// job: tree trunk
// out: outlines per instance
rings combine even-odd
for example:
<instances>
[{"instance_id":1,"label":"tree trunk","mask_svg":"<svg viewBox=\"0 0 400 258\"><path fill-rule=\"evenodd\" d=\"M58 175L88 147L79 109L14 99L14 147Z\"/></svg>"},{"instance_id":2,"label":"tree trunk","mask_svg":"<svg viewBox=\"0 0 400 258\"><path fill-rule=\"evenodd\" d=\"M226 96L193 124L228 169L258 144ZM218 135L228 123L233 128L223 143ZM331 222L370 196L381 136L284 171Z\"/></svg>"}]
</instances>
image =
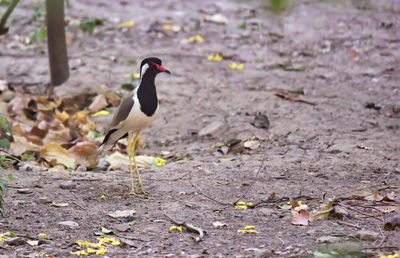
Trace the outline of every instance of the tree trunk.
<instances>
[{"instance_id":1,"label":"tree trunk","mask_svg":"<svg viewBox=\"0 0 400 258\"><path fill-rule=\"evenodd\" d=\"M67 52L66 39L65 33L64 10L64 0L46 0L46 4L47 18L46 22L47 26L48 48L51 78L51 89L55 86L61 85L64 82L69 78L69 68Z\"/></svg>"}]
</instances>

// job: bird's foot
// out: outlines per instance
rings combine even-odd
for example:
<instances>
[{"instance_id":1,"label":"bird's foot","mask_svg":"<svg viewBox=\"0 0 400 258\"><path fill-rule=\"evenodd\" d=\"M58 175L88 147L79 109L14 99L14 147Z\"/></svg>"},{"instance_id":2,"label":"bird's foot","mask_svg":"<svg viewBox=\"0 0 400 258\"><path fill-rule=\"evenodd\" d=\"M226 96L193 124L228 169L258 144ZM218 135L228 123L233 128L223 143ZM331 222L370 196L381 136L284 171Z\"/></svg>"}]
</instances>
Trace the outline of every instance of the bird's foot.
<instances>
[{"instance_id":1,"label":"bird's foot","mask_svg":"<svg viewBox=\"0 0 400 258\"><path fill-rule=\"evenodd\" d=\"M137 194L135 190L133 188L129 193L129 195L133 195L137 196Z\"/></svg>"},{"instance_id":2,"label":"bird's foot","mask_svg":"<svg viewBox=\"0 0 400 258\"><path fill-rule=\"evenodd\" d=\"M143 186L140 184L139 187L141 191L140 193L147 197L149 193L145 190Z\"/></svg>"}]
</instances>

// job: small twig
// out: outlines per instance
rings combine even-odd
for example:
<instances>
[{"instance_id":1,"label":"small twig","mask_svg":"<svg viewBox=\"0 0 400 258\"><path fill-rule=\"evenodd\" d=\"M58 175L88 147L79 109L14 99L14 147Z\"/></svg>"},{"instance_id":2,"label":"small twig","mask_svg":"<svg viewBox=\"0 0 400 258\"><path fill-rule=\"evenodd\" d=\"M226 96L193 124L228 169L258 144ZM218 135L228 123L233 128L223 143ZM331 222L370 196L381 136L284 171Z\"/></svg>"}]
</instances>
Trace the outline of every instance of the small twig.
<instances>
[{"instance_id":1,"label":"small twig","mask_svg":"<svg viewBox=\"0 0 400 258\"><path fill-rule=\"evenodd\" d=\"M311 105L316 105L316 103L310 101L297 97L291 95L291 94L285 92L279 91L281 92L275 92L275 95L283 99L288 100L294 102L299 102Z\"/></svg>"},{"instance_id":2,"label":"small twig","mask_svg":"<svg viewBox=\"0 0 400 258\"><path fill-rule=\"evenodd\" d=\"M264 154L260 165L254 179L247 189L246 190L237 200L232 203L233 206L237 204L249 191L253 186L257 180L259 175L261 171L264 166L265 161L266 157L267 150L267 146L268 145L264 144Z\"/></svg>"},{"instance_id":3,"label":"small twig","mask_svg":"<svg viewBox=\"0 0 400 258\"><path fill-rule=\"evenodd\" d=\"M359 229L360 229L362 228L357 225L356 225L350 223L339 221L337 221L338 224L343 225L344 225L352 227Z\"/></svg>"},{"instance_id":4,"label":"small twig","mask_svg":"<svg viewBox=\"0 0 400 258\"><path fill-rule=\"evenodd\" d=\"M71 202L83 210L87 210L86 209L75 201Z\"/></svg>"},{"instance_id":5,"label":"small twig","mask_svg":"<svg viewBox=\"0 0 400 258\"><path fill-rule=\"evenodd\" d=\"M231 206L231 203L224 203L213 198L205 194L201 191L199 191L199 189L191 182L192 187L194 187L195 188L197 193L221 205L226 206Z\"/></svg>"},{"instance_id":6,"label":"small twig","mask_svg":"<svg viewBox=\"0 0 400 258\"><path fill-rule=\"evenodd\" d=\"M341 194L344 195L350 193L359 191L375 187L386 186L391 185L393 185L389 183L385 183L383 184L379 184L371 185L364 187L348 191L344 193ZM341 198L339 197L338 197L339 199Z\"/></svg>"},{"instance_id":7,"label":"small twig","mask_svg":"<svg viewBox=\"0 0 400 258\"><path fill-rule=\"evenodd\" d=\"M188 232L198 233L199 235L199 236L194 238L195 243L196 242L199 242L203 240L204 237L206 232L202 229L198 227L196 227L190 224L184 222L180 222L173 219L164 212L163 211L164 216L168 218L171 222L178 226L180 226L185 227Z\"/></svg>"},{"instance_id":8,"label":"small twig","mask_svg":"<svg viewBox=\"0 0 400 258\"><path fill-rule=\"evenodd\" d=\"M46 85L42 82L8 82L8 85L12 85L25 87L38 86L40 87Z\"/></svg>"},{"instance_id":9,"label":"small twig","mask_svg":"<svg viewBox=\"0 0 400 258\"><path fill-rule=\"evenodd\" d=\"M384 221L382 220L381 219L376 217L375 215L363 212L348 206L345 206L341 205L341 206L345 207L350 210L352 210L362 215L363 215L373 218L382 222Z\"/></svg>"}]
</instances>

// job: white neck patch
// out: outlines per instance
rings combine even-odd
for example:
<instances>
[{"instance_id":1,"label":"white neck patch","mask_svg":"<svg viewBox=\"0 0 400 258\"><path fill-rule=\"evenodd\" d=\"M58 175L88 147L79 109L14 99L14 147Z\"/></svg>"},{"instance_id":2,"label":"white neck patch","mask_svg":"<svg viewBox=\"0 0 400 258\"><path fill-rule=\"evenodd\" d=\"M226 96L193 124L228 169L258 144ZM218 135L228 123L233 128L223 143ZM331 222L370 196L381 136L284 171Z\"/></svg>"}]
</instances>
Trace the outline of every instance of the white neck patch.
<instances>
[{"instance_id":1,"label":"white neck patch","mask_svg":"<svg viewBox=\"0 0 400 258\"><path fill-rule=\"evenodd\" d=\"M141 77L143 77L143 76L149 67L149 66L147 63L143 65L141 69Z\"/></svg>"}]
</instances>

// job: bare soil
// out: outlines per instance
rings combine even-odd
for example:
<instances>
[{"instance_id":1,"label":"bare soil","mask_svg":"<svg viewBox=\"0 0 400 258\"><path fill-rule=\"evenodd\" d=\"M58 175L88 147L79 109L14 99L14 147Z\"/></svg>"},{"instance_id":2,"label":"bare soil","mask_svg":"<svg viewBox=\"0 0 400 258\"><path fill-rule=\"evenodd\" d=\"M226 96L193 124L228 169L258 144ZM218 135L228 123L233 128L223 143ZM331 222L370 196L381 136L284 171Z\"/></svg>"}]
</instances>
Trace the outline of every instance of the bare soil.
<instances>
[{"instance_id":1,"label":"bare soil","mask_svg":"<svg viewBox=\"0 0 400 258\"><path fill-rule=\"evenodd\" d=\"M400 5L398 1L294 1L282 15L275 14L266 9L262 1L132 1L71 1L71 7L65 10L70 21L99 18L105 25L97 26L92 37L73 26L68 26L71 80L56 90L62 97L79 92L87 104L92 100L86 97L104 91L103 84L116 91L122 91L121 84L127 82L125 74L138 71L139 64L126 64L127 60L141 61L143 57L158 56L173 75L159 75L156 82L161 105L159 118L141 136L149 148L137 152L159 156L162 150L187 156L180 162L168 161L165 166L141 171L143 183L150 193L147 198L129 195L129 171L52 172L48 171L10 171L14 176L6 192L5 217L0 219L0 230L36 239L39 233L46 233L50 241L31 246L27 244L15 246L7 245L0 249L1 255L23 257L43 253L53 256L70 256L71 251L82 250L74 244L77 240L95 242L102 227L113 230L124 244L110 247L105 255L110 257L179 255L212 256L311 256L320 246L316 240L322 236L339 236L344 243L351 242L374 255L389 254L399 250L399 231L382 231L383 220L393 214L383 214L369 207L380 204L372 201L358 202L346 217L311 222L308 226L291 225L291 211L277 208L287 203L289 196L301 200L312 209L318 207L324 197L347 197L357 193L379 191L381 195L394 190L397 197L400 168ZM0 38L0 77L6 76L8 81L47 82L49 77L45 42L26 45L16 38L30 37L36 25L23 23L31 17L36 1L22 1L13 15L9 34ZM225 142L233 138L259 140L262 146L254 150L246 149L241 153L222 153L211 146L218 142ZM195 233L170 231L171 222L165 214L176 220L192 224L205 230L207 234L201 242L194 243ZM109 217L111 211L133 209L138 223L121 232L115 228L127 222ZM304 95L296 96L314 104L285 100L276 96L276 92L303 89ZM255 203L266 202L252 209L238 210L232 205L255 180L254 186L240 200ZM224 125L210 136L199 136L197 132L214 121L221 121ZM270 129L258 128L252 125L257 112L268 115ZM203 16L220 13L230 21L227 25L204 22ZM371 240L352 238L360 228L379 233L378 238ZM179 32L163 31L163 24L176 24L185 28ZM220 53L226 58L218 63L206 59L213 53ZM247 225L253 225L259 234L237 233ZM100 131L107 127L109 116L95 121ZM205 40L201 43L188 43L184 40L200 34ZM76 221L80 226L71 228L59 225L60 221ZM73 181L74 189L62 189L59 184L67 180ZM134 27L122 29L117 24L131 20L135 21ZM66 207L56 207L43 202L44 197L51 202L70 204ZM228 67L233 62L244 64L244 70L233 70ZM19 188L30 188L29 194L17 193ZM221 227L214 227L216 220L226 225ZM265 162L256 178L265 153ZM246 29L237 28L245 22ZM267 201L274 192L276 197ZM384 184L394 184L394 189ZM235 158L228 161L220 158Z\"/></svg>"}]
</instances>

